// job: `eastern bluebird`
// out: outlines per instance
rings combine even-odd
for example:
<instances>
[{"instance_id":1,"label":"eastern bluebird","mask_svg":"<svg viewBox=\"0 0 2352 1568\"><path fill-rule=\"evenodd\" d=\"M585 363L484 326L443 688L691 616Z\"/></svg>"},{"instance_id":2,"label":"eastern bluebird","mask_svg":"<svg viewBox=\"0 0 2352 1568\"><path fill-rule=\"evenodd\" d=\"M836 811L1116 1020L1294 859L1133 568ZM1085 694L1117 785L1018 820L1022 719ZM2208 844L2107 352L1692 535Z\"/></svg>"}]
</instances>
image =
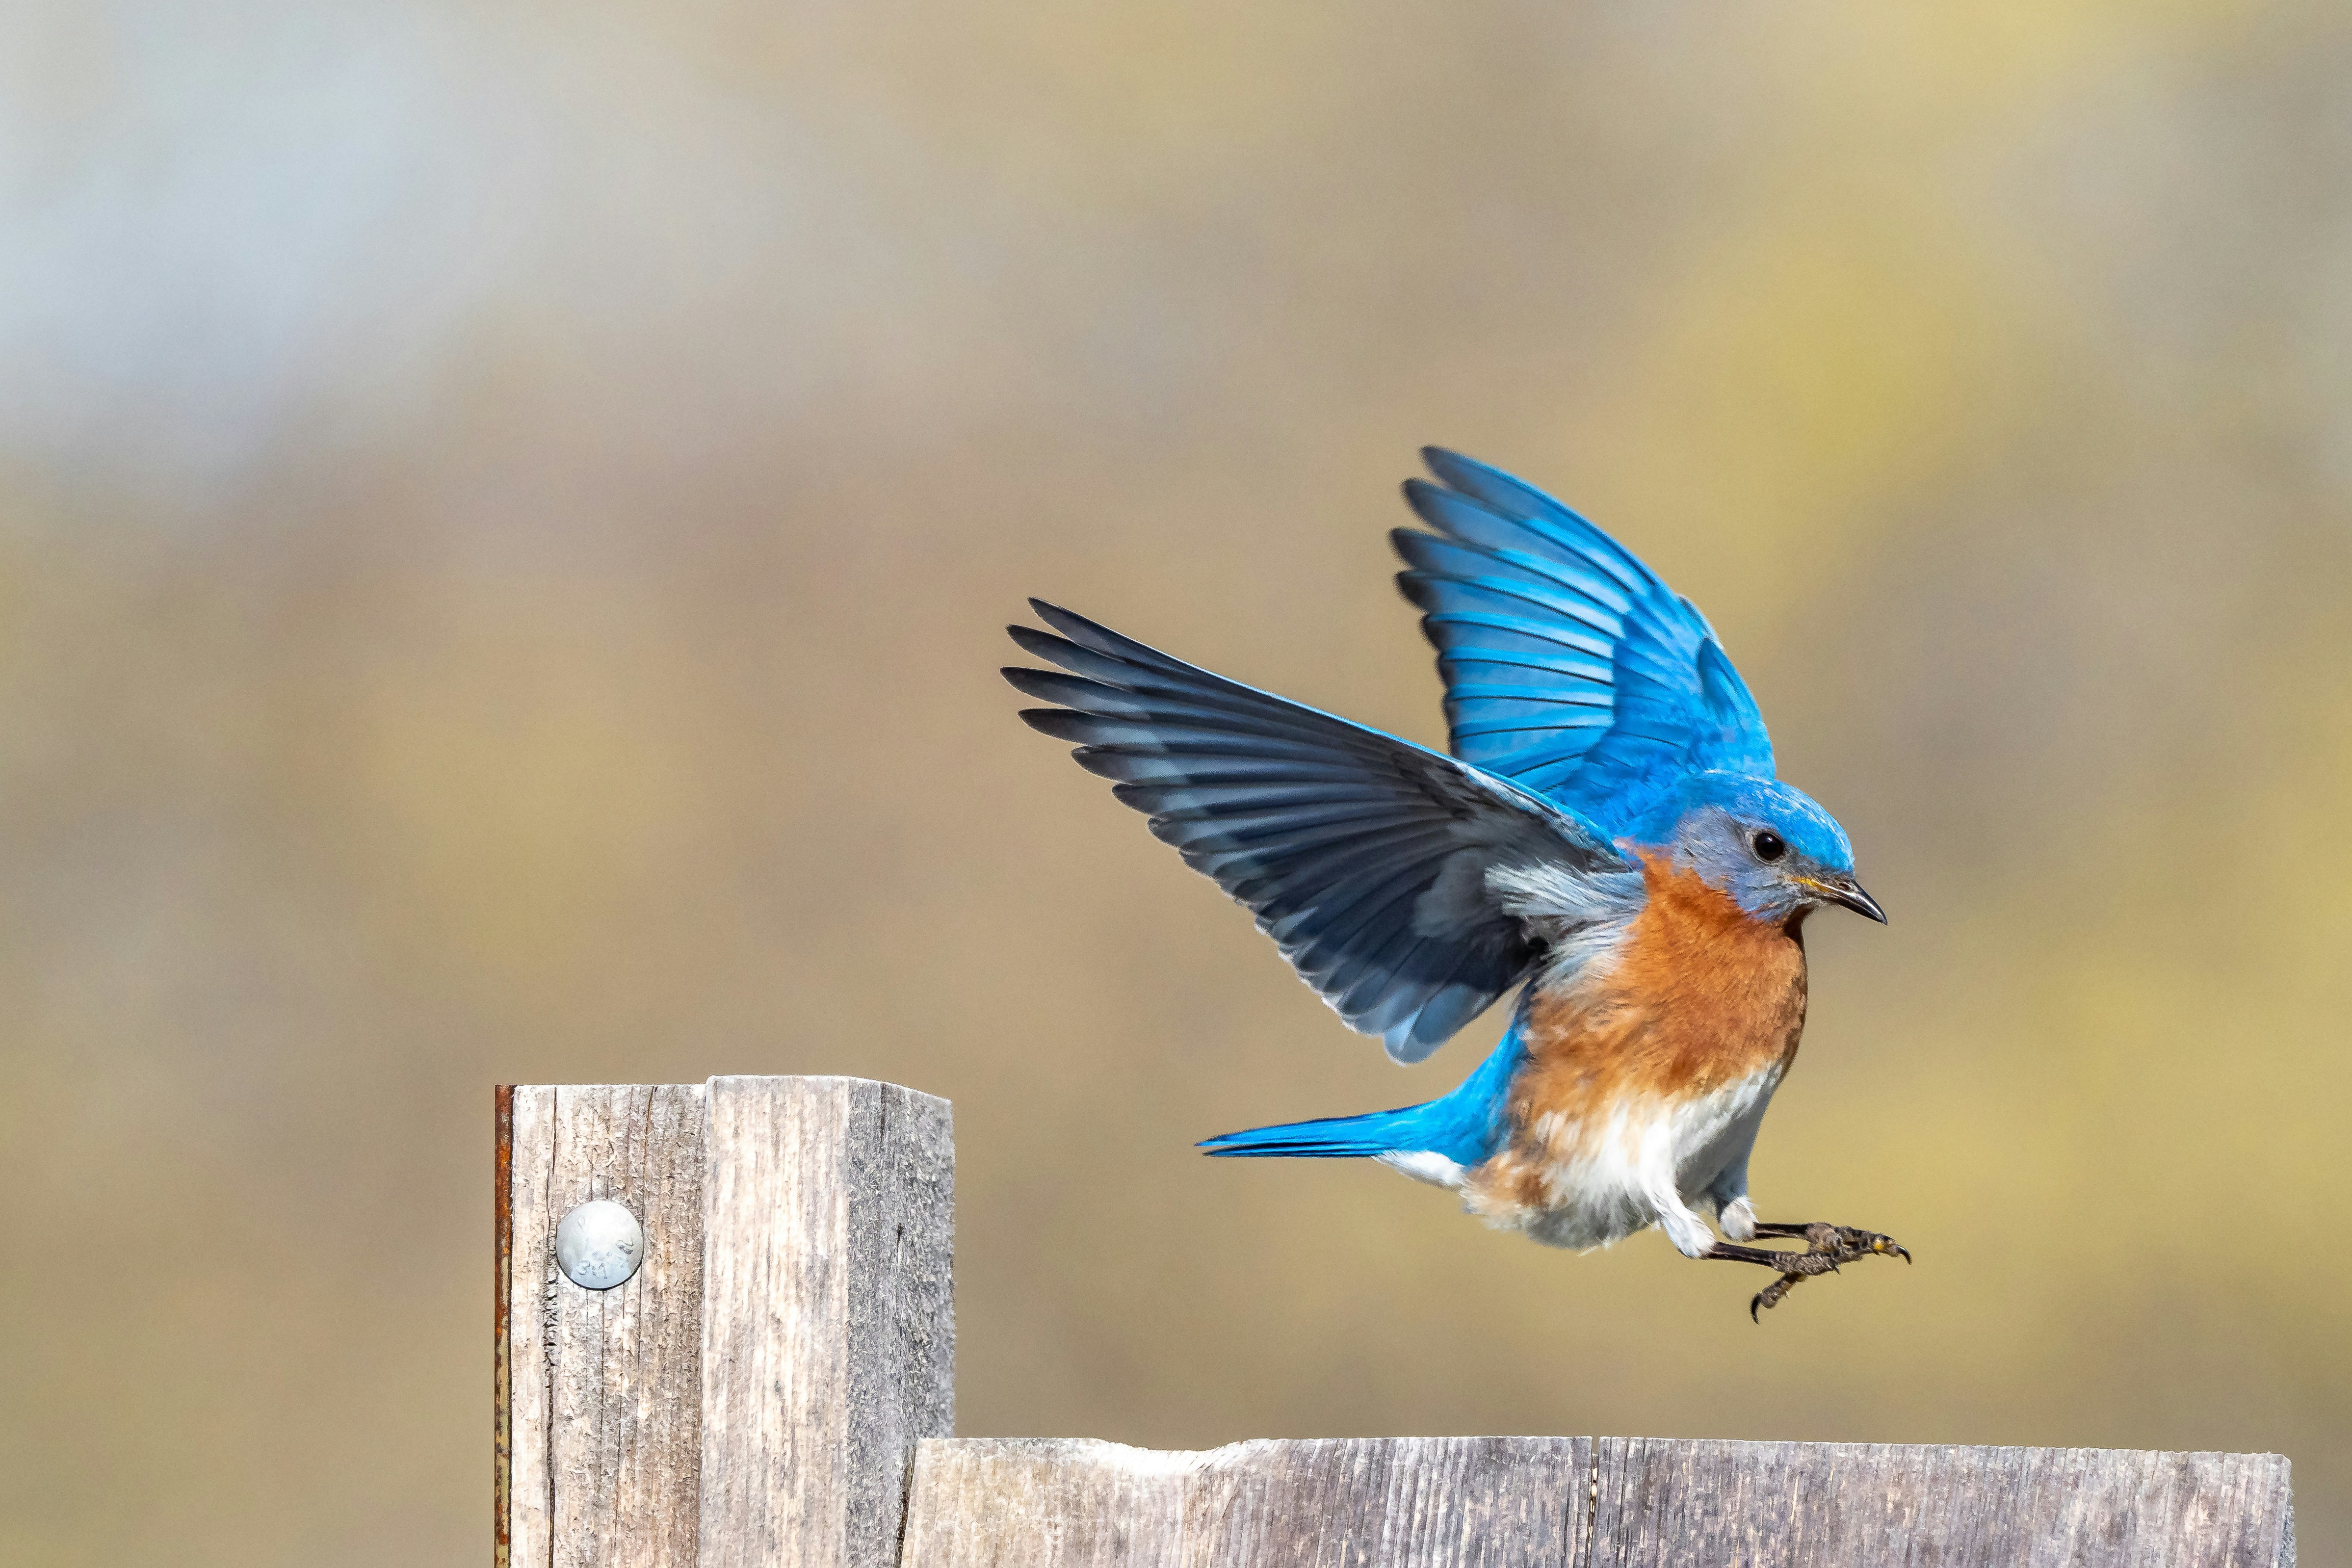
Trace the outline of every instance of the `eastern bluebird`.
<instances>
[{"instance_id":1,"label":"eastern bluebird","mask_svg":"<svg viewBox=\"0 0 2352 1568\"><path fill-rule=\"evenodd\" d=\"M1235 1131L1202 1145L1217 1156L1367 1157L1459 1194L1470 1213L1549 1245L1589 1249L1658 1225L1684 1256L1765 1265L1780 1276L1750 1301L1751 1317L1805 1279L1872 1254L1909 1255L1886 1237L1846 1226L1759 1222L1748 1194L1748 1160L1765 1109L1795 1057L1807 1007L1803 921L1825 904L1886 918L1856 879L1849 838L1821 805L1779 780L1758 705L1702 616L1631 553L1575 511L1496 468L1433 447L1423 454L1439 484L1408 480L1405 499L1433 532L1394 530L1403 595L1421 609L1444 684L1452 757L1208 673L1040 600L1032 608L1057 634L1008 627L1019 647L1059 669L1006 668L1018 690L1059 706L1023 711L1029 725L1062 740L1188 862L1247 907L1301 976L1355 1030L1380 1037L1396 1062L1417 1062L1524 980L1500 1047L1450 1094L1401 1110ZM1803 1239L1804 1251L1743 1245L1759 1237Z\"/></svg>"}]
</instances>

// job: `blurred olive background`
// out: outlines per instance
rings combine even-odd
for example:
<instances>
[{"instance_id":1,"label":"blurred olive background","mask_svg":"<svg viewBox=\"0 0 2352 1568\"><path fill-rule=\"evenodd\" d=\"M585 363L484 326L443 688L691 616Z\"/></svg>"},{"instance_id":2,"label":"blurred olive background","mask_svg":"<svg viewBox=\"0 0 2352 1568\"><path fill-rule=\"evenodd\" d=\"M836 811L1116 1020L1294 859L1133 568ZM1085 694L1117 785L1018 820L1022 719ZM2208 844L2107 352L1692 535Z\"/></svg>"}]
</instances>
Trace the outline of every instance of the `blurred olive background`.
<instances>
[{"instance_id":1,"label":"blurred olive background","mask_svg":"<svg viewBox=\"0 0 2352 1568\"><path fill-rule=\"evenodd\" d=\"M2307 1563L2352 1545L2352 1311L2340 1226L2352 1131L2352 11L2324 4L38 4L0 12L0 1561L404 1564L467 1560L489 1544L489 1093L494 1081L690 1081L716 1072L856 1072L955 1100L961 1430L1193 1446L1273 1434L1589 1432L2281 1450L2294 1460ZM1235 910L1013 712L1000 626L1041 593L1219 670L1430 742L1444 737L1428 653L1388 579L1396 485L1427 440L1484 455L1589 510L1707 609L1772 719L1784 772L1841 814L1894 923L1816 922L1813 1028L1754 1167L1767 1213L1889 1230L1919 1263L1851 1269L1751 1326L1747 1277L1691 1267L1654 1235L1582 1258L1485 1232L1442 1194L1354 1163L1208 1163L1189 1143L1231 1128L1426 1099L1468 1070L1501 1019L1411 1073L1344 1030Z\"/></svg>"}]
</instances>

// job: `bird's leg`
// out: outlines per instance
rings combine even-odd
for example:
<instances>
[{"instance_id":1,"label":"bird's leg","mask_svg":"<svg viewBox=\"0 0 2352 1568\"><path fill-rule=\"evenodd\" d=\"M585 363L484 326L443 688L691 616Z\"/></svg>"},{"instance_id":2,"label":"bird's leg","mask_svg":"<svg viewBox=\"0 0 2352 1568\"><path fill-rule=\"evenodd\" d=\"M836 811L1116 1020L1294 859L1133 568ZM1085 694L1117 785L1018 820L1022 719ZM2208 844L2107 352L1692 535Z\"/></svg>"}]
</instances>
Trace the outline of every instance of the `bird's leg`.
<instances>
[{"instance_id":1,"label":"bird's leg","mask_svg":"<svg viewBox=\"0 0 2352 1568\"><path fill-rule=\"evenodd\" d=\"M1750 1263L1778 1269L1780 1277L1751 1299L1751 1318L1760 1321L1760 1310L1775 1306L1802 1279L1839 1269L1842 1264L1874 1255L1898 1256L1910 1262L1908 1251L1885 1236L1855 1228L1819 1223L1793 1225L1757 1222L1756 1236L1805 1239L1809 1246L1801 1252L1716 1242L1700 1257Z\"/></svg>"}]
</instances>

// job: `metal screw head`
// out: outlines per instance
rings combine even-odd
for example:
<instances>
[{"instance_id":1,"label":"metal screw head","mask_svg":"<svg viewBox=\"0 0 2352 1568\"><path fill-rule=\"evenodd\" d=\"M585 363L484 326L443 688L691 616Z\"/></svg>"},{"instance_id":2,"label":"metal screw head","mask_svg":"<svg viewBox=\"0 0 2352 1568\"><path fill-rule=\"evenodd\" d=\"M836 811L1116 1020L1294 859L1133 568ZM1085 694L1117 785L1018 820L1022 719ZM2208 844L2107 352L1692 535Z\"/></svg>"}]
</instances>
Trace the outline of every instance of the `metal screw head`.
<instances>
[{"instance_id":1,"label":"metal screw head","mask_svg":"<svg viewBox=\"0 0 2352 1568\"><path fill-rule=\"evenodd\" d=\"M617 1287L634 1276L642 1261L645 1249L643 1229L637 1218L622 1204L601 1199L575 1205L560 1222L556 1235L556 1257L563 1274L583 1289L604 1290Z\"/></svg>"}]
</instances>

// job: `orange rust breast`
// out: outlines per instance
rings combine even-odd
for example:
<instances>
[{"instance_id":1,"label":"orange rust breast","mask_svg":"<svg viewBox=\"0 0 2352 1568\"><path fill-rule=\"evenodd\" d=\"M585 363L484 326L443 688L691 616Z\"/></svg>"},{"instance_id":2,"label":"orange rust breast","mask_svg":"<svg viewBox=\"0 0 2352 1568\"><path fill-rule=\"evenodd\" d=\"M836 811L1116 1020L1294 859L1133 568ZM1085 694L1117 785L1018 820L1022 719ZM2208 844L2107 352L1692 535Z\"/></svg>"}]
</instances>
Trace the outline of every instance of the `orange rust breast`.
<instances>
[{"instance_id":1,"label":"orange rust breast","mask_svg":"<svg viewBox=\"0 0 2352 1568\"><path fill-rule=\"evenodd\" d=\"M1727 895L1655 855L1642 854L1647 901L1606 969L1581 983L1530 997L1523 1038L1529 1056L1511 1088L1511 1110L1517 1125L1548 1111L1579 1122L1625 1095L1680 1099L1707 1092L1793 1058L1802 1028L1807 997L1805 952L1794 927L1752 920Z\"/></svg>"}]
</instances>

